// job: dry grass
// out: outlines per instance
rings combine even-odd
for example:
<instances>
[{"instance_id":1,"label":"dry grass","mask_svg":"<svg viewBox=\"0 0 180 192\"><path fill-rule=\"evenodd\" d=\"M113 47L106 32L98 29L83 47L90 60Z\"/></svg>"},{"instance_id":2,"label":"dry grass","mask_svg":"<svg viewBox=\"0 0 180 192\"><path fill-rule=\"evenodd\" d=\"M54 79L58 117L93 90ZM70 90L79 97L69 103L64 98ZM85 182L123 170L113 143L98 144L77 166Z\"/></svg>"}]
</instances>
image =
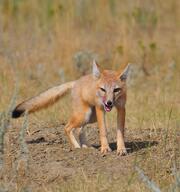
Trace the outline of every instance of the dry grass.
<instances>
[{"instance_id":1,"label":"dry grass","mask_svg":"<svg viewBox=\"0 0 180 192\"><path fill-rule=\"evenodd\" d=\"M180 104L179 96L180 90L179 82L180 66L180 20L180 0L155 1L125 0L82 1L66 0L38 0L25 1L21 0L2 0L0 6L0 115L9 110L9 104L16 86L18 91L16 102L32 96L51 86L74 79L90 71L90 59L95 56L101 65L108 68L117 69L127 62L133 63L129 83L127 110L127 128L130 134L142 141L147 139L159 142L158 146L143 153L137 153L136 157L132 157L137 166L164 191L173 190L178 190L178 186L174 189L176 179L173 171L176 166L176 176L179 169L180 155L179 156ZM114 185L113 191L119 191L117 180L102 175L84 181L84 177L73 179L71 188L66 182L60 187L59 191L74 191L74 186L79 185L78 191L92 191L91 187L96 191L101 191L101 186L104 185L104 191L111 191ZM50 109L31 116L30 122L36 123L37 127L46 124L55 124L59 122L66 122L70 112L69 96ZM121 191L146 191L147 189L134 170L127 174L121 183L125 187ZM108 118L108 124L114 127L115 116L113 112ZM3 128L5 120L1 119L1 131ZM17 126L21 125L21 120L17 120ZM55 186L57 191L59 186Z\"/></svg>"}]
</instances>

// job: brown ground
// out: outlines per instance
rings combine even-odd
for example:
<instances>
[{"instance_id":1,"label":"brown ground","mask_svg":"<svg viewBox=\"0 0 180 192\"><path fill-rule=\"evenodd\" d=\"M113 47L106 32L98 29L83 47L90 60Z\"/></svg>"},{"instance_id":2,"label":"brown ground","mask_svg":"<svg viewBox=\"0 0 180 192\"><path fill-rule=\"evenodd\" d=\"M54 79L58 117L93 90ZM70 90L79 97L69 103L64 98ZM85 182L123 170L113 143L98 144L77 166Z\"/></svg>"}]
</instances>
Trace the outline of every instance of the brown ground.
<instances>
[{"instance_id":1,"label":"brown ground","mask_svg":"<svg viewBox=\"0 0 180 192\"><path fill-rule=\"evenodd\" d=\"M31 124L29 131L29 136L27 133L26 142L29 150L28 159L28 167L25 174L22 165L25 161L18 158L19 145L18 136L18 128L12 128L11 126L7 135L8 141L10 141L12 145L8 147L5 156L5 161L6 163L4 175L2 177L3 180L12 181L10 184L12 189L16 188L20 188L23 186L27 186L34 191L42 191L46 189L48 191L58 186L65 182L68 182L75 178L74 176L80 177L91 178L95 177L99 174L110 177L116 180L120 179L133 176L135 160L137 155L139 156L143 155L147 149L152 151L158 144L158 142L154 140L149 140L149 131L145 130L142 136L143 140L139 137L140 133L134 133L130 130L126 131L127 138L126 147L129 148L129 152L127 156L116 156L116 143L114 142L115 136L115 128L112 128L113 131L109 131L109 141L112 152L105 156L101 156L99 149L98 129L96 124L87 126L86 131L89 143L94 146L94 148L84 149L78 149L71 151L68 143L64 134L64 124L51 127L43 127L39 128L36 124ZM14 176L12 169L17 169L16 166L20 168L18 176ZM25 158L26 161L27 156Z\"/></svg>"}]
</instances>

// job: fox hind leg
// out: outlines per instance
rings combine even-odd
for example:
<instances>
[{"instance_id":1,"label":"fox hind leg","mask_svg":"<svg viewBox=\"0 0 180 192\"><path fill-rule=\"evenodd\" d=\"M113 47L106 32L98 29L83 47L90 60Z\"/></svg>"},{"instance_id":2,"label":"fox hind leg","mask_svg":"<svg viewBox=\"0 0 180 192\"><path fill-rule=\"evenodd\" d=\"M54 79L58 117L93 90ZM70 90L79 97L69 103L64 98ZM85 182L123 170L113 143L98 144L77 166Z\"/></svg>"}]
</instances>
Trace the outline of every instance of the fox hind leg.
<instances>
[{"instance_id":1,"label":"fox hind leg","mask_svg":"<svg viewBox=\"0 0 180 192\"><path fill-rule=\"evenodd\" d=\"M77 148L81 148L81 147L77 141L73 133L73 131L76 127L76 124L74 124L71 122L69 122L65 127L65 132L72 146L72 147Z\"/></svg>"},{"instance_id":2,"label":"fox hind leg","mask_svg":"<svg viewBox=\"0 0 180 192\"><path fill-rule=\"evenodd\" d=\"M84 109L86 110L82 110L82 112L76 113L74 114L68 123L65 127L65 132L68 137L68 138L70 142L74 148L80 148L86 145L85 135L83 131L82 126L84 126L87 122L88 124L91 114L91 109L89 108ZM80 145L77 141L73 133L73 130L76 129L78 130L78 134L80 142ZM79 128L80 127L82 128Z\"/></svg>"},{"instance_id":3,"label":"fox hind leg","mask_svg":"<svg viewBox=\"0 0 180 192\"><path fill-rule=\"evenodd\" d=\"M86 135L84 130L84 126L81 126L81 127L77 129L79 139L80 143L80 146L83 148L88 148L88 144L86 139Z\"/></svg>"}]
</instances>

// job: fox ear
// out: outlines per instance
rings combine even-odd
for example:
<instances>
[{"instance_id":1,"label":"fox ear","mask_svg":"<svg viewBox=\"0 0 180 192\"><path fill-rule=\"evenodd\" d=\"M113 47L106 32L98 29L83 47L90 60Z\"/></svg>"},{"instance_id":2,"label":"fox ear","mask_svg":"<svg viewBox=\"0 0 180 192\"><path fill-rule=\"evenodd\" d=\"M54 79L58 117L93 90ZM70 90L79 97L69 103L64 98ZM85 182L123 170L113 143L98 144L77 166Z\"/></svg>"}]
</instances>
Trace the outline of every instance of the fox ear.
<instances>
[{"instance_id":1,"label":"fox ear","mask_svg":"<svg viewBox=\"0 0 180 192\"><path fill-rule=\"evenodd\" d=\"M101 74L99 67L99 66L95 60L93 60L93 67L92 71L93 75L95 78L99 78Z\"/></svg>"},{"instance_id":2,"label":"fox ear","mask_svg":"<svg viewBox=\"0 0 180 192\"><path fill-rule=\"evenodd\" d=\"M125 81L127 78L130 67L130 65L129 63L120 75L119 78L123 81Z\"/></svg>"}]
</instances>

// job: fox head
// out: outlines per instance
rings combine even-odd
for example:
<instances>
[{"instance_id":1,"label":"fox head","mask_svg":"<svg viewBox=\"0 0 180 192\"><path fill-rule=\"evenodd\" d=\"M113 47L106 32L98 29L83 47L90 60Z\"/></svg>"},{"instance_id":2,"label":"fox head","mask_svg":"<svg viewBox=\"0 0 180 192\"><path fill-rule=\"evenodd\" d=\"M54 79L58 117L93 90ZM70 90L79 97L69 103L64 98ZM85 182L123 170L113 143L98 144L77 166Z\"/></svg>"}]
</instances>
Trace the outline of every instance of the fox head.
<instances>
[{"instance_id":1,"label":"fox head","mask_svg":"<svg viewBox=\"0 0 180 192\"><path fill-rule=\"evenodd\" d=\"M104 108L104 109L106 112L110 112L114 105L116 105L120 97L126 94L126 81L129 69L129 63L125 68L125 69L120 72L118 72L110 70L105 70L101 71L96 61L93 61L93 76L97 81L97 85L96 90L97 88L96 95L100 103Z\"/></svg>"}]
</instances>

